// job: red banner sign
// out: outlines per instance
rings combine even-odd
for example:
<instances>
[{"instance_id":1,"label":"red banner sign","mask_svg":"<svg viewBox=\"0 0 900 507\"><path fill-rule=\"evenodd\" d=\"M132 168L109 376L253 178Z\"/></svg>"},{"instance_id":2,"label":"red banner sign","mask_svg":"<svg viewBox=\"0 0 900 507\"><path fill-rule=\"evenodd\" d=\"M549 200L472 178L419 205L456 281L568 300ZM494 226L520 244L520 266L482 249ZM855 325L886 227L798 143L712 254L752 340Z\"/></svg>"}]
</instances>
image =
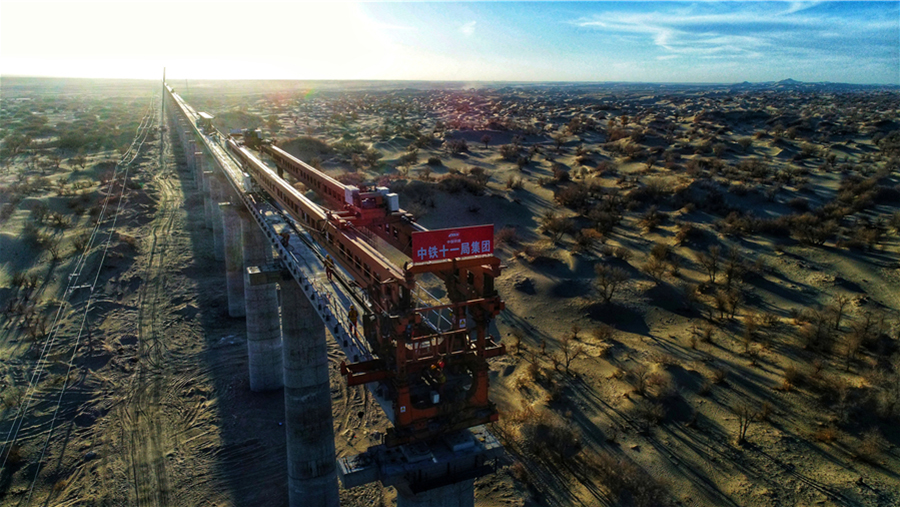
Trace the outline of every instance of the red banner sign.
<instances>
[{"instance_id":1,"label":"red banner sign","mask_svg":"<svg viewBox=\"0 0 900 507\"><path fill-rule=\"evenodd\" d=\"M412 233L412 257L414 263L426 262L457 258L479 256L493 253L493 224L486 225L418 232Z\"/></svg>"}]
</instances>

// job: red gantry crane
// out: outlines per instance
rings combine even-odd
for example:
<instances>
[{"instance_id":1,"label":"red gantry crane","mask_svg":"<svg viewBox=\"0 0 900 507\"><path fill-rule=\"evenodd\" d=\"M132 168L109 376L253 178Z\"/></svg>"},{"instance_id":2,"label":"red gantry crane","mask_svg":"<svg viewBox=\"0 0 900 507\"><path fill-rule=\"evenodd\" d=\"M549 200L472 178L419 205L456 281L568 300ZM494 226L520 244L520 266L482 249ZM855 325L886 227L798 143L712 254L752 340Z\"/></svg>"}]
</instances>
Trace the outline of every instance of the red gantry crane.
<instances>
[{"instance_id":1,"label":"red gantry crane","mask_svg":"<svg viewBox=\"0 0 900 507\"><path fill-rule=\"evenodd\" d=\"M505 307L493 285L501 270L500 260L493 255L493 225L434 230L427 230L399 207L398 196L383 187L359 187L343 184L270 143L263 142L258 131L245 131L241 139L229 138L226 145L257 184L305 229L350 276L350 283L363 289L364 296L358 333L371 352L371 359L340 365L349 385L376 383L375 390L391 402L384 408L393 425L384 439L388 447L419 441L498 420L498 412L488 396L488 359L505 353L505 348L488 333L491 320ZM439 277L446 289L446 299L422 298L416 277L427 274ZM324 205L311 201L285 180L285 174L314 191ZM252 150L269 156L277 168L273 172Z\"/></svg>"}]
</instances>

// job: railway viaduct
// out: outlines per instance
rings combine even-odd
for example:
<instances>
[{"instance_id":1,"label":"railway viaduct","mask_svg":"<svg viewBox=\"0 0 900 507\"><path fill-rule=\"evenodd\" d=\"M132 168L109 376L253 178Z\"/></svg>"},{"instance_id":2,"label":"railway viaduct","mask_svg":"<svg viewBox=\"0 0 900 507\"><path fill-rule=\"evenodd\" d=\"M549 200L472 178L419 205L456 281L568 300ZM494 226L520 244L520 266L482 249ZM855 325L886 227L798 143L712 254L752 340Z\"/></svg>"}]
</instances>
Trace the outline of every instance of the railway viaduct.
<instances>
[{"instance_id":1,"label":"railway viaduct","mask_svg":"<svg viewBox=\"0 0 900 507\"><path fill-rule=\"evenodd\" d=\"M339 503L338 475L345 488L376 481L398 488L398 507L427 506L474 506L474 479L494 471L490 461L503 451L499 443L483 426L456 431L426 442L388 447L380 444L359 455L336 460L326 347L326 326L350 359L366 358L367 352L353 333L348 332L346 308L354 304L352 296L341 290L340 284L328 283L324 275L324 255L283 213L257 190L249 192L247 177L238 160L229 154L222 136L197 127L198 113L163 82L164 105L169 124L176 134L199 193L203 197L206 226L213 232L214 259L223 265L227 291L229 316L246 318L250 389L257 392L283 389L285 401L288 488L290 507L308 506L338 507Z\"/></svg>"}]
</instances>

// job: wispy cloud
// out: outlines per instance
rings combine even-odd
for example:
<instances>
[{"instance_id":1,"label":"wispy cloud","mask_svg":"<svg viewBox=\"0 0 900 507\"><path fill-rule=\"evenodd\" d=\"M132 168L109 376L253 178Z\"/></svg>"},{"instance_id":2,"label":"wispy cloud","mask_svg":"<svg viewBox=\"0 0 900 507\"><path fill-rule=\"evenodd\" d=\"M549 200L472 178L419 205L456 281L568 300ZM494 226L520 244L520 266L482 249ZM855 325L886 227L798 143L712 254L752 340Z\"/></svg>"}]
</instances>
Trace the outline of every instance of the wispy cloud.
<instances>
[{"instance_id":1,"label":"wispy cloud","mask_svg":"<svg viewBox=\"0 0 900 507\"><path fill-rule=\"evenodd\" d=\"M631 10L616 10L572 21L575 26L600 30L606 33L635 35L643 37L661 52L657 58L674 55L729 59L740 57L758 58L768 54L780 54L801 48L818 51L816 40L841 38L839 34L846 38L865 37L875 31L896 30L897 19L859 18L850 20L824 11L812 9L820 4L810 2L788 3L772 3L754 2L728 4L724 13L722 3L715 6L693 4L685 7L668 5L651 12L638 12Z\"/></svg>"},{"instance_id":2,"label":"wispy cloud","mask_svg":"<svg viewBox=\"0 0 900 507\"><path fill-rule=\"evenodd\" d=\"M471 21L466 23L459 28L460 32L467 37L471 36L474 34L477 22L478 21Z\"/></svg>"}]
</instances>

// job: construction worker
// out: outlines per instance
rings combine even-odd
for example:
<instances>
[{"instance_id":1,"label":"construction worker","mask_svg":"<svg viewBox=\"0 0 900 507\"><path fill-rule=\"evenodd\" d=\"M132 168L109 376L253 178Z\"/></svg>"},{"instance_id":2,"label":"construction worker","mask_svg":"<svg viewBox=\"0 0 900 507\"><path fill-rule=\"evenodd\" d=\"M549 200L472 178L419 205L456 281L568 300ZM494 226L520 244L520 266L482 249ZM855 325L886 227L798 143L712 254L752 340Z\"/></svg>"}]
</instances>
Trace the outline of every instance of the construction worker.
<instances>
[{"instance_id":1,"label":"construction worker","mask_svg":"<svg viewBox=\"0 0 900 507\"><path fill-rule=\"evenodd\" d=\"M358 317L358 312L356 307L351 302L348 312L348 317L350 330L351 334L355 335L356 329L356 325Z\"/></svg>"},{"instance_id":2,"label":"construction worker","mask_svg":"<svg viewBox=\"0 0 900 507\"><path fill-rule=\"evenodd\" d=\"M286 230L280 233L281 240L281 244L286 247L288 246L290 238L290 232Z\"/></svg>"},{"instance_id":3,"label":"construction worker","mask_svg":"<svg viewBox=\"0 0 900 507\"><path fill-rule=\"evenodd\" d=\"M334 262L330 255L326 255L325 262L324 261L326 272L327 278L329 281L332 280L332 275L334 268Z\"/></svg>"}]
</instances>

